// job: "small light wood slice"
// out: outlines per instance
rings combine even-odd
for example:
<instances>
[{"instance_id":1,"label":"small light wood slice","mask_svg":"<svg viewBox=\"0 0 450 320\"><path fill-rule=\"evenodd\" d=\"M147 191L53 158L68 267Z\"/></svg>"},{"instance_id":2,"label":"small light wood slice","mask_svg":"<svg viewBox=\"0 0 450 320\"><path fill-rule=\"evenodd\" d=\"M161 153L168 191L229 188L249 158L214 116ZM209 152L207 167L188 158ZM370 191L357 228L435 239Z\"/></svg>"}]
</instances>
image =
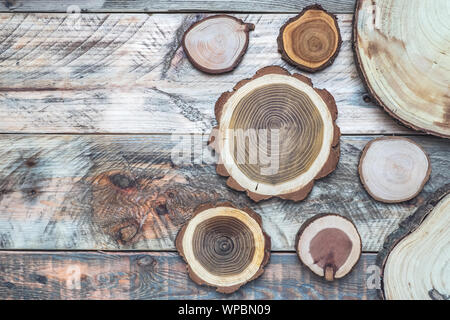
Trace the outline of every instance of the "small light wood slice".
<instances>
[{"instance_id":1,"label":"small light wood slice","mask_svg":"<svg viewBox=\"0 0 450 320\"><path fill-rule=\"evenodd\" d=\"M432 195L416 212L401 223L399 228L387 237L382 250L377 257L377 265L382 269L382 283L379 292L382 298L397 300L423 299L450 300L450 184L447 184Z\"/></svg>"},{"instance_id":2,"label":"small light wood slice","mask_svg":"<svg viewBox=\"0 0 450 320\"><path fill-rule=\"evenodd\" d=\"M413 198L419 194L430 177L431 169L431 164L428 156L422 148L412 140L402 137L382 137L370 141L365 147L360 158L359 171L360 178L363 185L367 192L376 200L387 203L397 203L409 200Z\"/></svg>"},{"instance_id":3,"label":"small light wood slice","mask_svg":"<svg viewBox=\"0 0 450 320\"><path fill-rule=\"evenodd\" d=\"M341 278L348 274L357 263L361 255L362 247L360 235L352 222L346 218L335 214L320 214L306 221L299 230L296 240L296 248L299 258L303 264L316 274L324 278L330 282L337 278Z\"/></svg>"},{"instance_id":4,"label":"small light wood slice","mask_svg":"<svg viewBox=\"0 0 450 320\"><path fill-rule=\"evenodd\" d=\"M299 15L290 19L281 27L278 39L278 48L284 60L302 70L310 72L315 72L324 68L332 64L339 52L342 41L336 16L327 12L319 5L307 6Z\"/></svg>"},{"instance_id":5,"label":"small light wood slice","mask_svg":"<svg viewBox=\"0 0 450 320\"><path fill-rule=\"evenodd\" d=\"M450 70L450 21L449 17L450 7L450 1L446 0L425 1L421 0L358 0L355 13L353 34L356 63L359 68L361 76L374 100L392 116L411 128L450 139L450 97L449 90L450 82L449 78Z\"/></svg>"},{"instance_id":6,"label":"small light wood slice","mask_svg":"<svg viewBox=\"0 0 450 320\"><path fill-rule=\"evenodd\" d=\"M215 112L219 127L212 131L211 145L220 155L217 171L218 174L229 177L227 183L231 188L246 192L251 199L258 201L276 196L282 198L296 201L303 200L310 192L316 179L326 176L336 168L339 157L339 143L340 131L336 124L337 110L334 98L325 90L313 88L310 79L298 74L291 74L283 68L273 66L261 69L250 79L240 81L231 92L225 92L216 103Z\"/></svg>"},{"instance_id":7,"label":"small light wood slice","mask_svg":"<svg viewBox=\"0 0 450 320\"><path fill-rule=\"evenodd\" d=\"M187 263L189 274L192 280L198 284L216 287L218 292L231 293L237 290L246 283L260 276L263 272L263 268L269 261L271 245L270 237L262 230L262 221L259 215L247 208L241 209L236 208L230 203L220 203L213 205L203 205L196 209L194 215L183 227L178 234L176 240L176 246L178 251Z\"/></svg>"},{"instance_id":8,"label":"small light wood slice","mask_svg":"<svg viewBox=\"0 0 450 320\"><path fill-rule=\"evenodd\" d=\"M231 16L225 15L214 15L206 18L193 24L185 33L182 40L182 46L190 62L198 69L206 73L217 74L228 72L234 69L240 62L247 49L249 40L249 31L254 30L254 25L249 23L245 23L241 20Z\"/></svg>"}]
</instances>

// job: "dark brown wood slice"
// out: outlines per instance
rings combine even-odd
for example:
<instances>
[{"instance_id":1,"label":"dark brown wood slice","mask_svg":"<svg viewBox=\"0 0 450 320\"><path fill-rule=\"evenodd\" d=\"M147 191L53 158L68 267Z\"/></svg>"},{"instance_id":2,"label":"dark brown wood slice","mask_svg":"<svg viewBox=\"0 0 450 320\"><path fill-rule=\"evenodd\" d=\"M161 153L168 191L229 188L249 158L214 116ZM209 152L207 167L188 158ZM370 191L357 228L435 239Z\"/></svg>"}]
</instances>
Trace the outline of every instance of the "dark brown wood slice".
<instances>
[{"instance_id":1,"label":"dark brown wood slice","mask_svg":"<svg viewBox=\"0 0 450 320\"><path fill-rule=\"evenodd\" d=\"M342 42L339 28L336 16L327 12L319 5L313 5L307 7L298 15L288 20L281 28L277 39L278 43L278 49L284 60L302 70L310 72L315 72L323 69L332 64L339 52Z\"/></svg>"},{"instance_id":2,"label":"dark brown wood slice","mask_svg":"<svg viewBox=\"0 0 450 320\"><path fill-rule=\"evenodd\" d=\"M417 196L422 190L429 178L431 173L431 164L428 156L421 146L416 143L412 140L404 137L381 137L370 141L365 147L360 158L359 169L359 173L362 184L368 193L376 200L387 203L397 203L409 200Z\"/></svg>"},{"instance_id":3,"label":"dark brown wood slice","mask_svg":"<svg viewBox=\"0 0 450 320\"><path fill-rule=\"evenodd\" d=\"M241 20L229 15L214 15L201 20L193 24L185 33L182 40L182 46L190 62L198 69L207 73L216 74L228 72L234 69L240 62L247 49L249 40L249 32L254 29L254 25L249 23L245 23Z\"/></svg>"},{"instance_id":4,"label":"dark brown wood slice","mask_svg":"<svg viewBox=\"0 0 450 320\"><path fill-rule=\"evenodd\" d=\"M355 52L356 63L362 79L374 101L385 109L390 115L410 128L450 139L450 97L449 93L448 68L450 61L450 53L448 43L450 36L450 26L448 16L450 8L450 2L445 0L428 1L366 0L358 0L354 17L353 36L353 45Z\"/></svg>"},{"instance_id":5,"label":"dark brown wood slice","mask_svg":"<svg viewBox=\"0 0 450 320\"><path fill-rule=\"evenodd\" d=\"M362 246L360 235L352 222L348 219L336 214L320 214L304 222L296 237L296 250L301 262L317 275L324 277L327 281L332 281L337 278L341 278L348 274L356 264L361 256Z\"/></svg>"},{"instance_id":6,"label":"dark brown wood slice","mask_svg":"<svg viewBox=\"0 0 450 320\"><path fill-rule=\"evenodd\" d=\"M412 215L400 223L399 228L387 237L382 249L377 257L377 264L381 270L381 288L379 292L380 296L385 299L403 300L420 299L448 300L450 296L449 268L450 254L450 183L438 190Z\"/></svg>"},{"instance_id":7,"label":"dark brown wood slice","mask_svg":"<svg viewBox=\"0 0 450 320\"><path fill-rule=\"evenodd\" d=\"M260 276L264 272L263 268L269 261L271 245L270 237L263 231L261 217L248 208L238 209L230 203L218 203L213 205L211 204L203 205L196 209L193 216L180 231L176 240L176 248L188 265L189 274L192 280L200 285L206 285L217 287L217 291L224 293L231 293L237 290L246 283Z\"/></svg>"},{"instance_id":8,"label":"dark brown wood slice","mask_svg":"<svg viewBox=\"0 0 450 320\"><path fill-rule=\"evenodd\" d=\"M340 131L336 124L337 110L334 99L326 90L314 88L310 79L298 74L291 74L283 68L271 66L259 70L252 78L240 81L231 92L225 92L218 100L215 107L216 118L219 124L212 134L211 145L220 155L216 173L229 177L227 183L231 188L241 191L246 191L249 197L256 201L276 197L297 201L303 200L310 192L314 184L314 180L326 176L336 168L339 157L339 143Z\"/></svg>"}]
</instances>

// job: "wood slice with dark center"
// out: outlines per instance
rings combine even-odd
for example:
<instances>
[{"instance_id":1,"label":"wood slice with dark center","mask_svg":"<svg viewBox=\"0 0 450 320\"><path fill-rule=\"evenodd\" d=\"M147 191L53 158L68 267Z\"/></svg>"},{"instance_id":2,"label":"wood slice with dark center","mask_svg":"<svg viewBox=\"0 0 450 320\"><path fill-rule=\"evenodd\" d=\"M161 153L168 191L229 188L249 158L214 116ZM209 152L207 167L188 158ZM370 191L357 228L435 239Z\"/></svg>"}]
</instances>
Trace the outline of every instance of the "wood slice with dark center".
<instances>
[{"instance_id":1,"label":"wood slice with dark center","mask_svg":"<svg viewBox=\"0 0 450 320\"><path fill-rule=\"evenodd\" d=\"M365 147L362 153L359 166L359 173L362 184L368 193L375 199L382 202L391 203L397 203L406 201L411 199L419 194L430 177L431 169L431 164L428 156L420 146L410 139L402 137L382 137L370 141Z\"/></svg>"},{"instance_id":2,"label":"wood slice with dark center","mask_svg":"<svg viewBox=\"0 0 450 320\"><path fill-rule=\"evenodd\" d=\"M240 62L247 49L249 40L249 31L254 29L254 24L245 23L241 20L231 16L225 15L214 15L206 18L193 24L185 33L182 40L182 46L190 62L198 69L207 73L216 74L228 72L234 69Z\"/></svg>"},{"instance_id":3,"label":"wood slice with dark center","mask_svg":"<svg viewBox=\"0 0 450 320\"><path fill-rule=\"evenodd\" d=\"M216 103L216 117L219 123L219 130L213 130L211 146L220 153L220 160L216 170L220 175L229 176L228 185L237 190L246 191L251 198L256 201L276 196L297 201L304 199L313 187L314 180L327 175L335 169L339 156L339 130L335 123L337 111L333 97L326 91L313 88L311 81L307 78L296 74L292 75L282 68L276 67L267 67L258 71L252 79L239 82L232 92L225 92Z\"/></svg>"},{"instance_id":4,"label":"wood slice with dark center","mask_svg":"<svg viewBox=\"0 0 450 320\"><path fill-rule=\"evenodd\" d=\"M381 288L379 292L382 298L393 300L450 300L450 183L433 193L422 206L412 215L400 223L399 228L387 237L383 247L377 257L377 264L381 269Z\"/></svg>"},{"instance_id":5,"label":"wood slice with dark center","mask_svg":"<svg viewBox=\"0 0 450 320\"><path fill-rule=\"evenodd\" d=\"M281 54L283 59L302 70L310 72L321 70L332 64L338 53L342 42L336 16L327 12L319 5L307 6L299 15L290 19L281 27L278 39L278 49Z\"/></svg>"},{"instance_id":6,"label":"wood slice with dark center","mask_svg":"<svg viewBox=\"0 0 450 320\"><path fill-rule=\"evenodd\" d=\"M450 1L444 0L423 1L419 0L358 0L354 17L353 38L356 62L360 72L361 77L374 101L385 109L390 115L399 120L408 127L446 138L450 138L450 96L449 92L450 82L450 47L449 43L450 35Z\"/></svg>"},{"instance_id":7,"label":"wood slice with dark center","mask_svg":"<svg viewBox=\"0 0 450 320\"><path fill-rule=\"evenodd\" d=\"M296 248L300 261L316 274L325 278L326 280L331 281L337 278L341 278L350 272L359 259L362 248L361 239L357 230L353 223L349 220L341 216L333 214L322 214L314 217L305 222L300 229L297 235L296 242Z\"/></svg>"},{"instance_id":8,"label":"wood slice with dark center","mask_svg":"<svg viewBox=\"0 0 450 320\"><path fill-rule=\"evenodd\" d=\"M190 276L197 283L217 287L217 292L230 293L235 291L244 284L256 278L263 273L263 267L267 264L270 254L270 238L263 232L261 218L248 208L239 209L227 202L214 205L204 205L196 209L194 215L180 231L176 240L176 247L187 263Z\"/></svg>"}]
</instances>

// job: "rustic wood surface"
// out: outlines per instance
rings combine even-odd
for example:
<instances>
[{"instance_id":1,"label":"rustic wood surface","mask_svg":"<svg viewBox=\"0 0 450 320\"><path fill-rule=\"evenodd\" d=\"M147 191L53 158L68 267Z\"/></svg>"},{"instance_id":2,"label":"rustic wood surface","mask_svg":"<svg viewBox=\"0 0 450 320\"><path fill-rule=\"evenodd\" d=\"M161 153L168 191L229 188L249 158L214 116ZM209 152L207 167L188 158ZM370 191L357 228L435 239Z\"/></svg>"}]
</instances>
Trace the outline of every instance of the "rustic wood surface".
<instances>
[{"instance_id":1,"label":"rustic wood surface","mask_svg":"<svg viewBox=\"0 0 450 320\"><path fill-rule=\"evenodd\" d=\"M75 5L83 12L204 12L208 11L225 12L287 12L298 13L303 7L317 3L319 3L327 10L337 13L352 13L355 5L355 0L270 0L266 1L250 0L233 0L229 1L217 0L136 0L131 1L127 0L4 0L0 2L0 11L11 12L67 12L68 8L73 11Z\"/></svg>"},{"instance_id":2,"label":"rustic wood surface","mask_svg":"<svg viewBox=\"0 0 450 320\"><path fill-rule=\"evenodd\" d=\"M207 136L85 135L0 135L0 247L6 249L122 249L173 250L175 237L179 229L191 215L195 207L205 202L230 201L240 206L248 206L263 217L263 228L272 237L272 250L294 250L295 234L304 221L318 213L335 212L353 219L361 235L364 251L379 251L385 236L398 227L398 222L414 212L428 194L450 180L450 146L445 139L430 137L411 137L430 154L432 169L431 177L420 196L405 203L388 205L373 200L364 190L358 177L357 169L361 150L373 137L347 136L341 138L341 158L337 168L331 175L318 181L307 199L298 203L275 199L254 203L244 193L235 191L226 186L226 179L217 175L215 171L214 159L205 147L205 156L201 155L201 146L206 144ZM183 164L179 155L183 150L196 161Z\"/></svg>"},{"instance_id":3,"label":"rustic wood surface","mask_svg":"<svg viewBox=\"0 0 450 320\"><path fill-rule=\"evenodd\" d=\"M400 125L370 101L355 68L351 46L351 26L355 0L236 1L98 0L5 0L0 3L0 70L0 299L194 299L256 298L283 299L376 299L376 274L375 253L381 249L385 236L398 227L399 222L415 211L428 195L449 181L450 147L448 140L424 136ZM305 6L316 2L337 15L343 42L341 51L331 67L310 76L315 86L329 90L336 100L339 113L337 123L342 130L340 163L334 173L318 182L307 199L299 203L274 199L255 204L243 193L231 190L215 172L214 158L209 151L201 152L207 137L188 133L207 133L215 126L214 105L220 94L267 65L279 65L293 72L299 72L281 59L276 42L279 28ZM176 234L200 203L229 200L240 206L248 206L262 216L264 229L272 237L272 248L274 252L263 276L245 286L231 296L224 296L210 288L198 286L189 279L182 259L173 251ZM359 156L366 143L379 134L409 135L430 154L432 169L431 178L417 198L401 204L383 204L374 200L364 191L357 174ZM353 220L361 235L364 253L354 271L344 278L331 283L326 282L303 267L294 252L295 234L304 221L318 213L336 212ZM238 68L230 73L217 76L207 75L193 68L181 47L182 34L191 24L205 17L208 11L249 13L232 15L254 25L247 54ZM152 252L30 251L23 250L133 250ZM185 151L193 162L179 162L179 151ZM161 14L138 14L142 12L165 12ZM205 12L171 14L167 12Z\"/></svg>"},{"instance_id":4,"label":"rustic wood surface","mask_svg":"<svg viewBox=\"0 0 450 320\"><path fill-rule=\"evenodd\" d=\"M145 133L198 132L209 131L215 123L213 112L214 105L221 93L230 90L239 81L249 77L261 68L270 65L278 65L286 68L291 72L299 71L282 60L277 48L278 29L293 15L287 14L240 14L234 15L246 22L255 24L255 30L251 32L249 48L238 68L230 73L222 75L207 75L193 68L187 59L180 44L183 33L191 24L206 16L202 14L84 14L80 16L61 14L11 14L5 13L0 16L0 132L13 133ZM355 68L351 46L351 14L340 14L338 18L343 41L341 51L331 67L310 76L316 88L325 88L335 97L339 113L337 123L343 134L353 134L416 133L399 125L380 108L367 101L365 90Z\"/></svg>"},{"instance_id":5,"label":"rustic wood surface","mask_svg":"<svg viewBox=\"0 0 450 320\"><path fill-rule=\"evenodd\" d=\"M353 272L344 278L333 282L328 282L313 274L305 267L300 264L295 253L281 253L273 254L264 274L259 278L247 284L230 296L215 292L214 288L198 286L189 279L182 259L175 253L153 253L81 252L61 252L57 253L45 252L17 252L5 251L0 253L0 299L376 299L376 272L374 268L375 254L364 254Z\"/></svg>"}]
</instances>

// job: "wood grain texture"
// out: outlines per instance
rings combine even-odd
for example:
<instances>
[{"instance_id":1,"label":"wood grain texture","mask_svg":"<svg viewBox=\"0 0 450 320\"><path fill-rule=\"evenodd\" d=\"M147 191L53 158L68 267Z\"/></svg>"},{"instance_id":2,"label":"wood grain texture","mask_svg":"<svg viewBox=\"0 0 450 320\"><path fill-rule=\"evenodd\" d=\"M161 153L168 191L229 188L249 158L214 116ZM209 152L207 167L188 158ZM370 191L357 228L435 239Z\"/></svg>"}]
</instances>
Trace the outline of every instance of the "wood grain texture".
<instances>
[{"instance_id":1,"label":"wood grain texture","mask_svg":"<svg viewBox=\"0 0 450 320\"><path fill-rule=\"evenodd\" d=\"M175 253L166 253L68 252L54 253L44 252L0 252L0 299L377 299L376 289L368 289L367 283L372 284L371 276L373 272L371 268L375 262L375 254L364 254L353 272L344 278L330 283L315 275L301 265L295 253L278 253L272 255L270 263L261 277L243 287L232 295L226 295L215 292L214 288L198 286L189 279L182 259Z\"/></svg>"},{"instance_id":2,"label":"wood grain texture","mask_svg":"<svg viewBox=\"0 0 450 320\"><path fill-rule=\"evenodd\" d=\"M222 92L228 91L240 80L248 77L261 68L270 65L279 65L294 73L299 71L282 60L277 48L278 30L293 14L239 14L233 15L245 22L255 24L255 30L251 32L249 48L238 68L230 73L222 75L207 75L195 69L187 59L181 45L182 34L190 25L206 16L202 14L68 14L14 14L2 13L0 19L0 132L7 133L138 133L207 132L216 124L213 113L214 104ZM351 14L339 14L338 20L343 42L341 50L332 66L310 77L317 88L325 88L335 97L339 112L337 123L343 134L362 134L407 133L413 132L399 125L380 108L370 103L356 70L351 49Z\"/></svg>"},{"instance_id":3,"label":"wood grain texture","mask_svg":"<svg viewBox=\"0 0 450 320\"><path fill-rule=\"evenodd\" d=\"M263 227L271 238L273 250L294 250L295 235L305 220L319 213L335 212L352 219L362 236L363 251L379 251L385 236L398 227L398 223L413 212L424 200L427 195L450 180L450 146L445 139L427 137L411 137L429 153L433 170L423 192L414 199L401 204L386 205L375 201L365 192L357 176L358 159L362 149L374 137L341 137L341 159L335 172L318 182L307 199L300 203L273 199L255 204L242 193L227 188L225 179L216 174L213 157L206 151L202 158L202 145L206 144L207 136L188 136L60 135L0 135L0 249L111 249L173 250L175 237L179 229L191 216L195 207L205 202L230 201L239 206L248 206L263 217ZM184 150L195 162L181 165L178 153Z\"/></svg>"},{"instance_id":4,"label":"wood grain texture","mask_svg":"<svg viewBox=\"0 0 450 320\"><path fill-rule=\"evenodd\" d=\"M0 11L11 12L67 12L67 8L75 5L79 7L82 12L191 12L200 11L204 12L208 11L229 12L289 12L296 13L306 6L317 3L321 3L323 7L332 12L341 13L349 13L353 12L355 4L355 0L273 0L266 1L248 0L234 0L230 1L216 0L136 0L132 1L124 0L2 0L0 3Z\"/></svg>"}]
</instances>

